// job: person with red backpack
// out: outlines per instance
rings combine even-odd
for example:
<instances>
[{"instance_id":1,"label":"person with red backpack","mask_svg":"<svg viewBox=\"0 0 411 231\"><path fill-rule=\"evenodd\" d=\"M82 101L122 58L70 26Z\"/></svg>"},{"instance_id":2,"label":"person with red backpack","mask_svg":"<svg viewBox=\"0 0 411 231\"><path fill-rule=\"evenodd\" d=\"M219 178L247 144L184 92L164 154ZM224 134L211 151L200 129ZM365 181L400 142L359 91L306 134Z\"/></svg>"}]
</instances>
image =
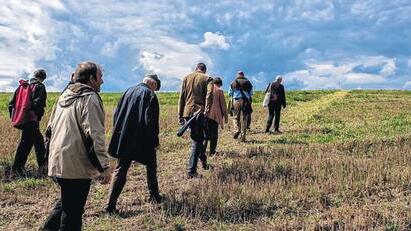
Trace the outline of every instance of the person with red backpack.
<instances>
[{"instance_id":1,"label":"person with red backpack","mask_svg":"<svg viewBox=\"0 0 411 231\"><path fill-rule=\"evenodd\" d=\"M9 104L9 113L13 126L21 130L22 130L21 139L16 151L15 159L11 169L13 173L19 176L23 176L25 173L25 166L27 159L32 147L34 146L40 174L44 174L46 169L46 164L44 140L39 128L39 123L44 114L47 96L45 85L43 83L47 76L45 70L41 69L35 71L33 77L29 80L19 80L19 86L16 90Z\"/></svg>"}]
</instances>

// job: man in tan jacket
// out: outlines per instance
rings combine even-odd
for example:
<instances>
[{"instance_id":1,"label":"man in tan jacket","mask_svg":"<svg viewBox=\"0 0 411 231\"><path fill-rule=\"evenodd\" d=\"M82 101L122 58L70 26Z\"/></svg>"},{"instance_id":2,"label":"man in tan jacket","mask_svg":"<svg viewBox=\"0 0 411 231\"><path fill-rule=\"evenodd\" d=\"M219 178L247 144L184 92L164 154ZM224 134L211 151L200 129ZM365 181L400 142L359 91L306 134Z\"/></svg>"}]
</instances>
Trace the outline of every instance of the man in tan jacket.
<instances>
[{"instance_id":1,"label":"man in tan jacket","mask_svg":"<svg viewBox=\"0 0 411 231\"><path fill-rule=\"evenodd\" d=\"M210 169L205 156L204 139L204 119L207 115L209 113L212 102L212 94L213 88L212 79L206 73L206 65L203 63L198 63L195 71L184 78L180 95L179 106L179 118L181 123L193 116L197 116L190 125L192 145L189 161L188 177L191 178L198 177L197 167L199 157L202 161L204 169Z\"/></svg>"},{"instance_id":2,"label":"man in tan jacket","mask_svg":"<svg viewBox=\"0 0 411 231\"><path fill-rule=\"evenodd\" d=\"M69 231L81 230L82 222L82 216L89 191L91 183L91 179L99 175L103 178L102 183L108 183L110 180L109 159L106 149L105 142L104 111L101 99L98 93L103 82L101 69L97 64L90 62L84 62L79 64L73 77L74 83L69 85L59 98L57 103L50 118L49 125L51 133L49 152L48 175L54 178L60 186L61 192L61 197L50 215L43 226L42 230L71 230Z\"/></svg>"}]
</instances>

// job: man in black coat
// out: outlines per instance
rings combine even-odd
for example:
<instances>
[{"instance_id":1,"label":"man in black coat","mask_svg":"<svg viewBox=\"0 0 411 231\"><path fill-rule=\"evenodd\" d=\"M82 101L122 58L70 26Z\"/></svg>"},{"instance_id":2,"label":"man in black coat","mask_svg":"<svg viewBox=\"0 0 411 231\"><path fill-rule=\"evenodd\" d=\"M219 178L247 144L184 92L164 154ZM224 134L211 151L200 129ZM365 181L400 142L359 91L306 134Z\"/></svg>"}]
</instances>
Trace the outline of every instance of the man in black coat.
<instances>
[{"instance_id":1,"label":"man in black coat","mask_svg":"<svg viewBox=\"0 0 411 231\"><path fill-rule=\"evenodd\" d=\"M158 186L156 169L157 165L156 156L156 151L159 146L159 105L157 97L154 91L160 90L160 81L157 75L145 75L142 83L128 89L121 98L117 106L114 116L113 123L113 132L108 151L110 155L118 159L117 166L113 173L113 179L110 186L109 195L109 200L106 209L107 213L117 213L116 206L117 200L126 182L126 174L133 160L147 166L147 181L150 194L150 200L159 203L162 199L158 191Z\"/></svg>"},{"instance_id":2,"label":"man in black coat","mask_svg":"<svg viewBox=\"0 0 411 231\"><path fill-rule=\"evenodd\" d=\"M265 132L268 133L270 130L271 125L272 127L273 118L274 120L274 125L275 133L282 133L279 129L281 111L281 107L285 108L286 106L286 100L284 87L282 84L282 76L279 75L274 82L270 83L266 90L266 93L269 92L271 93L270 102L269 100L268 109L269 113Z\"/></svg>"}]
</instances>

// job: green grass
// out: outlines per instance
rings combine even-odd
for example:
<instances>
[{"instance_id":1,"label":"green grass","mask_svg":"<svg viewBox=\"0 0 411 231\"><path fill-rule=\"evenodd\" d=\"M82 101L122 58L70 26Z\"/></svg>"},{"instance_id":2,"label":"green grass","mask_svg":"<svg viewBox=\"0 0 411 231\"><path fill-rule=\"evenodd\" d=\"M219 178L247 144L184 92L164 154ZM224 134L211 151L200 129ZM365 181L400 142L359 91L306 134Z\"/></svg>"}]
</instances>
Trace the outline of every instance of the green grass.
<instances>
[{"instance_id":1,"label":"green grass","mask_svg":"<svg viewBox=\"0 0 411 231\"><path fill-rule=\"evenodd\" d=\"M188 134L181 138L176 137L178 117L177 113L178 93L159 93L160 108L160 138L161 148L158 154L158 173L160 189L167 199L162 205L147 204L147 196L145 168L135 163L130 169L126 186L119 200L118 207L124 213L125 217L112 217L101 214L107 200L107 186L93 183L86 208L84 230L291 230L408 230L411 226L410 196L411 162L411 91L386 91L356 90L351 91L287 91L287 108L282 111L281 135L271 135L264 133L267 111L260 105L265 93L257 91L253 98L254 108L252 128L248 134L246 143L240 143L232 139L233 127L231 121L220 133L219 148L221 155L209 161L215 166L213 171L198 170L203 175L203 179L189 180L185 178L190 142ZM49 179L27 179L0 183L0 230L36 230L41 225L59 194L58 187ZM3 139L0 143L0 166L9 166L13 160L16 142L19 138L19 132L11 127L7 115L7 104L10 94L2 93L0 97L0 135ZM107 138L110 137L112 114L121 93L103 93L102 97L106 112ZM50 93L45 117L42 123L43 130L52 106L58 97L58 93ZM31 170L37 165L32 153L27 164Z\"/></svg>"}]
</instances>

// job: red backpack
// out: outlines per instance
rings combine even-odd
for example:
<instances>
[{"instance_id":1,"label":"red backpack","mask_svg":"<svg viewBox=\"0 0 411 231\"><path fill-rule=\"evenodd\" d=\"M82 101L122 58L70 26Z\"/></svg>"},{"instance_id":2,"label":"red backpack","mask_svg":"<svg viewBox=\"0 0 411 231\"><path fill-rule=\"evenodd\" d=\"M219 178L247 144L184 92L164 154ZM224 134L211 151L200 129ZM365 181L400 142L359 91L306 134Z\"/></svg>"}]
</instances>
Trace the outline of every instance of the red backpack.
<instances>
[{"instance_id":1,"label":"red backpack","mask_svg":"<svg viewBox=\"0 0 411 231\"><path fill-rule=\"evenodd\" d=\"M15 96L15 102L11 117L12 125L15 127L20 129L23 125L29 122L33 121L37 121L37 116L31 108L32 104L32 95L35 89L36 85L34 84L29 84L29 81L25 80L19 80L19 86L16 91Z\"/></svg>"}]
</instances>

